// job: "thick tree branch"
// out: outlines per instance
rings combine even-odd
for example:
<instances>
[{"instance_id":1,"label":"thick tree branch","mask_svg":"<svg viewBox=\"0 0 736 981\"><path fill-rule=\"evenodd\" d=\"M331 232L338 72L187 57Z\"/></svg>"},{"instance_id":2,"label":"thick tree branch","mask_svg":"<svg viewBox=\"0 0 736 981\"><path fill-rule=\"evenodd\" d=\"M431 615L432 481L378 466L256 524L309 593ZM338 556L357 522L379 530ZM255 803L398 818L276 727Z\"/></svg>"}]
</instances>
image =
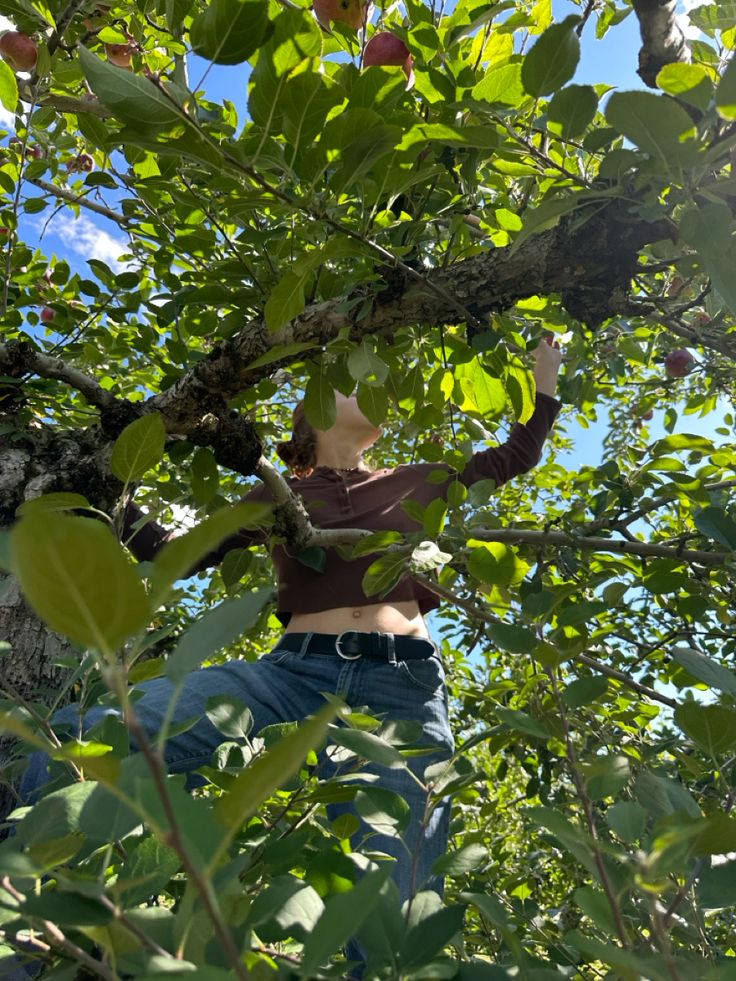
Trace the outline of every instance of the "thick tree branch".
<instances>
[{"instance_id":1,"label":"thick tree branch","mask_svg":"<svg viewBox=\"0 0 736 981\"><path fill-rule=\"evenodd\" d=\"M633 0L633 7L639 22L642 44L639 54L639 64L638 73L647 86L657 88L656 79L659 72L666 64L676 62L687 62L691 60L688 44L676 17L677 5L676 0Z\"/></svg>"},{"instance_id":2,"label":"thick tree branch","mask_svg":"<svg viewBox=\"0 0 736 981\"><path fill-rule=\"evenodd\" d=\"M425 284L407 281L393 285L386 298L373 297L373 311L356 322L346 310L345 298L314 303L282 330L269 334L262 319L251 321L152 401L152 406L167 415L174 404L201 403L205 392L231 397L275 370L274 362L253 369L249 365L273 349L298 341L322 346L348 327L353 340L376 332L390 338L405 325L418 323L427 327L454 324L460 320L457 302L470 309L478 321L511 307L519 300L534 295L559 294L572 315L595 326L616 311L629 287L642 246L670 235L667 222L645 223L627 213L623 202L613 200L581 224L578 216L523 242L520 247L493 248L468 259L429 272L426 277L444 293L453 297L452 303Z\"/></svg>"},{"instance_id":3,"label":"thick tree branch","mask_svg":"<svg viewBox=\"0 0 736 981\"><path fill-rule=\"evenodd\" d=\"M103 410L112 410L120 400L99 385L96 380L61 360L49 357L36 350L30 343L13 340L0 346L0 367L3 373L16 377L29 372L48 378L54 378L66 383L83 394L89 403Z\"/></svg>"}]
</instances>

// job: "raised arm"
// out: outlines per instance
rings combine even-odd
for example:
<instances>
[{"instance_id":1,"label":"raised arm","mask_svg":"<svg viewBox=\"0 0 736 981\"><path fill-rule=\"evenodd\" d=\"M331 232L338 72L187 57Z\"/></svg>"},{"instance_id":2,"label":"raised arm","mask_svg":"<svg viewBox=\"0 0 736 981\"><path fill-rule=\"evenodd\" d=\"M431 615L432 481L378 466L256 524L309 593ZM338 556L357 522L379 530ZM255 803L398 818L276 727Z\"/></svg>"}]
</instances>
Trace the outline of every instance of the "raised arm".
<instances>
[{"instance_id":1,"label":"raised arm","mask_svg":"<svg viewBox=\"0 0 736 981\"><path fill-rule=\"evenodd\" d=\"M534 411L530 419L524 424L516 423L504 444L475 454L460 474L460 480L467 486L483 479L493 479L497 486L532 469L540 460L543 446L562 404L554 397L561 360L561 353L558 342L550 343L552 335L542 340L534 352L535 358L534 374L537 392Z\"/></svg>"},{"instance_id":2,"label":"raised arm","mask_svg":"<svg viewBox=\"0 0 736 981\"><path fill-rule=\"evenodd\" d=\"M136 530L132 528L139 520L146 517L146 513L136 504L130 501L124 512L122 541L139 561L152 561L165 544L178 535L154 520L149 520ZM186 578L205 569L219 565L230 550L241 548L247 548L255 544L263 544L266 540L266 534L260 529L242 529L223 540L217 547L209 552L187 571ZM244 502L260 502L266 499L267 493L263 485L258 485L243 498Z\"/></svg>"}]
</instances>

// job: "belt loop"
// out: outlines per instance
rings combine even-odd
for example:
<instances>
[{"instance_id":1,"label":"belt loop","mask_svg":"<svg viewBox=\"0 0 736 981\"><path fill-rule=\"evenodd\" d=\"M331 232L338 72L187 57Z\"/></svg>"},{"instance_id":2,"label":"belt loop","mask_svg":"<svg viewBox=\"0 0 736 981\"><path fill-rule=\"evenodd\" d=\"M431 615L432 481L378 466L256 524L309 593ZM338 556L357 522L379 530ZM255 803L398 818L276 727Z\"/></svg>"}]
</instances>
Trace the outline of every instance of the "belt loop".
<instances>
[{"instance_id":1,"label":"belt loop","mask_svg":"<svg viewBox=\"0 0 736 981\"><path fill-rule=\"evenodd\" d=\"M298 657L303 658L307 653L309 644L313 636L313 632L308 632L304 634L304 638L298 652Z\"/></svg>"},{"instance_id":2,"label":"belt loop","mask_svg":"<svg viewBox=\"0 0 736 981\"><path fill-rule=\"evenodd\" d=\"M395 638L394 633L386 633L387 653L389 664L396 668L397 665L397 661L395 649Z\"/></svg>"}]
</instances>

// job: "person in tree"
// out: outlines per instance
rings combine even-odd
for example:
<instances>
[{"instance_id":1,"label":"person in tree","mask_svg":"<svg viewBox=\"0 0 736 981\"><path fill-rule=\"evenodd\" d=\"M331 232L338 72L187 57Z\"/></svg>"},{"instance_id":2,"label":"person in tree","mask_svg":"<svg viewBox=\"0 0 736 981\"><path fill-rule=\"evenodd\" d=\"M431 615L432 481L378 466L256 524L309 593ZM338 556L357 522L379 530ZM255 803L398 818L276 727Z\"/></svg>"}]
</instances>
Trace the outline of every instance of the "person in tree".
<instances>
[{"instance_id":1,"label":"person in tree","mask_svg":"<svg viewBox=\"0 0 736 981\"><path fill-rule=\"evenodd\" d=\"M167 739L166 760L169 771L189 773L188 787L206 782L192 771L211 762L212 753L225 739L204 713L209 697L226 694L247 704L253 719L252 736L268 725L305 719L324 704L323 692L334 693L352 707L363 706L386 722L413 721L421 725L420 743L431 752L406 759L417 780L404 769L369 765L360 772L377 775L381 787L397 792L409 805L410 819L402 837L377 832L360 819L353 841L356 848L364 838L371 849L394 858L392 874L402 902L423 888L442 892L442 879L432 874L432 864L447 851L450 801L441 801L427 817L427 792L422 783L426 766L450 758L455 747L448 719L448 702L443 662L423 617L440 604L437 595L407 575L379 602L370 602L362 590L362 577L376 555L346 560L333 548L327 548L324 568L313 568L280 543L271 549L278 576L278 616L286 630L274 648L254 662L236 659L191 672L177 702L173 722L198 716L197 724ZM335 425L323 432L310 427L301 404L295 409L292 437L276 449L292 473L287 483L303 499L315 527L416 532L422 528L401 505L410 500L425 506L446 495L454 480L467 486L489 478L498 486L536 466L561 404L554 396L562 352L546 338L535 350L536 405L527 423L514 426L505 444L475 453L460 473L443 464L421 463L371 471L362 458L382 433L362 414L355 398L338 395ZM152 520L139 527L143 512L133 504L126 509L124 539L139 560L151 560L173 534ZM163 676L135 686L142 694L133 709L147 733L154 736L159 730L172 694L172 683ZM187 573L217 565L229 551L267 540L264 532L245 530L232 535ZM54 725L68 724L86 732L114 707L94 706L81 719L78 705L69 705L54 717ZM25 774L20 793L28 800L49 778L47 757L34 753ZM261 484L246 496L248 501L269 501L270 489ZM355 808L351 803L330 805L330 818ZM334 773L336 764L325 758L320 772L327 777ZM347 953L361 959L360 947L354 945Z\"/></svg>"}]
</instances>

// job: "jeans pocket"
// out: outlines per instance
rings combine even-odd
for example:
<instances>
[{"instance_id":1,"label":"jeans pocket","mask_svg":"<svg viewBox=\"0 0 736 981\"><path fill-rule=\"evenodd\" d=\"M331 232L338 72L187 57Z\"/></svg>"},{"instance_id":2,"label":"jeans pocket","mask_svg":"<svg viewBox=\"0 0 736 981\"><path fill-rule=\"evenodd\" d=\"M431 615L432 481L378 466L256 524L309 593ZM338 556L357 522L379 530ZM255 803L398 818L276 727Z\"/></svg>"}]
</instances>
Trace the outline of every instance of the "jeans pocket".
<instances>
[{"instance_id":1,"label":"jeans pocket","mask_svg":"<svg viewBox=\"0 0 736 981\"><path fill-rule=\"evenodd\" d=\"M293 651L276 648L261 655L258 659L260 661L266 661L273 664L279 664L286 659L290 655L294 655Z\"/></svg>"},{"instance_id":2,"label":"jeans pocket","mask_svg":"<svg viewBox=\"0 0 736 981\"><path fill-rule=\"evenodd\" d=\"M435 656L423 659L401 660L397 662L399 670L404 678L416 688L429 693L434 693L443 688L445 680L445 672L441 660Z\"/></svg>"}]
</instances>

